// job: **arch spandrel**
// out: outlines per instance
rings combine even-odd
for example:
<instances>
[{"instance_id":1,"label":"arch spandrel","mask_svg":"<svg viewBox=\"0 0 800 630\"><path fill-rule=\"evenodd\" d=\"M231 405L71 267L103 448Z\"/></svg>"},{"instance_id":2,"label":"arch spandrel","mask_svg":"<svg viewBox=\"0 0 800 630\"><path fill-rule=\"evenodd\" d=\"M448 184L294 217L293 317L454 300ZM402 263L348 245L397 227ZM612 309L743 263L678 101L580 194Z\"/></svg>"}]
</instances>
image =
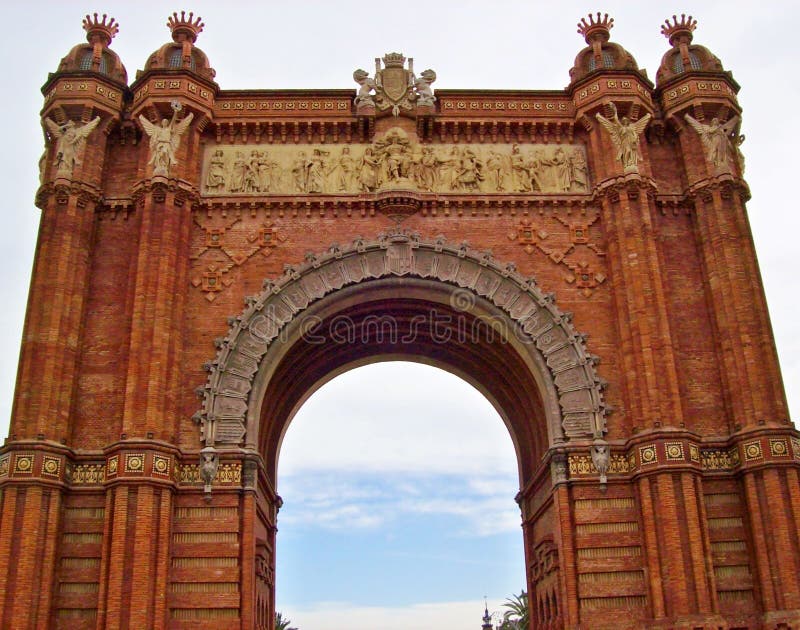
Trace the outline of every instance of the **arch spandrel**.
<instances>
[{"instance_id":1,"label":"arch spandrel","mask_svg":"<svg viewBox=\"0 0 800 630\"><path fill-rule=\"evenodd\" d=\"M262 293L246 298L246 308L241 315L229 319L230 329L226 338L217 340L218 352L214 361L206 366L210 374L202 393L203 405L194 417L200 424L205 445L227 448L253 442L253 436L247 436L248 414L259 413L253 406L253 385L264 357L274 342L279 342L288 324L302 315L315 302L346 287L382 278L406 276L437 281L465 291L464 295L487 300L508 318L509 328L518 339L536 349L557 397L557 425L550 433L557 439L601 438L606 430L602 383L595 370L596 358L587 352L584 336L574 330L570 314L561 312L556 306L552 295L543 293L533 280L518 273L512 264L502 265L488 252L475 251L466 244L452 245L443 240L423 241L416 235L399 232L383 235L373 241L358 239L343 247L335 245L322 255L308 255L300 266L287 266L283 275L273 281L266 281Z\"/></svg>"}]
</instances>

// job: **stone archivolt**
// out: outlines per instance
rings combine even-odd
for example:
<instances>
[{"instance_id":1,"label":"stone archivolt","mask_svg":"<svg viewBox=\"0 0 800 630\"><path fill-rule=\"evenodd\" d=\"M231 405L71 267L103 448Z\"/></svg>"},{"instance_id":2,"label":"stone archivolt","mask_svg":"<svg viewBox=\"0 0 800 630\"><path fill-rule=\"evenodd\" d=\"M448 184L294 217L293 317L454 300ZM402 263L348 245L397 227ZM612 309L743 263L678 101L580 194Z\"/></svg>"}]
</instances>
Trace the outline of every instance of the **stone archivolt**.
<instances>
[{"instance_id":1,"label":"stone archivolt","mask_svg":"<svg viewBox=\"0 0 800 630\"><path fill-rule=\"evenodd\" d=\"M203 161L202 192L205 196L234 195L358 194L399 187L434 193L526 193L585 194L590 191L585 149L582 145L564 144L536 144L530 145L484 144L434 145L413 143L400 129L393 129L370 145L257 145L253 146L221 145L207 147Z\"/></svg>"},{"instance_id":2,"label":"stone archivolt","mask_svg":"<svg viewBox=\"0 0 800 630\"><path fill-rule=\"evenodd\" d=\"M442 240L428 244L411 235L397 233L383 236L374 241L356 240L348 247L335 247L321 257L310 256L301 268L291 268L275 282L267 282L261 295L248 298L245 312L233 320L227 336L218 343L220 349L214 362L206 367L210 373L206 386L200 390L204 407L193 416L202 426L205 445L239 445L246 438L246 417L251 404L250 395L263 358L284 327L312 303L346 286L385 277L406 276L435 279L469 291L473 298L485 298L502 310L542 355L557 392L561 418L560 433L569 438L602 437L605 431L605 406L602 393L604 384L595 371L596 358L587 352L583 338L572 326L569 314L561 312L533 281L516 272L513 265L502 266L492 259L490 254L447 244Z\"/></svg>"}]
</instances>

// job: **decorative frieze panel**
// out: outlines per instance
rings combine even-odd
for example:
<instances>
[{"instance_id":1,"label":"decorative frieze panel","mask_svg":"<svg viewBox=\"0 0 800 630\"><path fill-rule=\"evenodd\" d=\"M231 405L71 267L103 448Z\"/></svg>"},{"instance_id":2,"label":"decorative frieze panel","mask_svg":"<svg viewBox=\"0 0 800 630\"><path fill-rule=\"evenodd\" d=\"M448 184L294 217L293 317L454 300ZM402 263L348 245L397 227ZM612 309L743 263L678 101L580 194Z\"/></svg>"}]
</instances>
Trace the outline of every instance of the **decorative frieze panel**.
<instances>
[{"instance_id":1,"label":"decorative frieze panel","mask_svg":"<svg viewBox=\"0 0 800 630\"><path fill-rule=\"evenodd\" d=\"M206 148L203 163L202 194L206 196L250 195L361 194L388 188L399 188L438 193L477 193L588 194L589 178L585 149L582 145L562 144L537 144L531 145L483 144L434 145L411 142L403 131L396 127L370 145L350 144L333 146L326 144L292 145L211 145Z\"/></svg>"}]
</instances>

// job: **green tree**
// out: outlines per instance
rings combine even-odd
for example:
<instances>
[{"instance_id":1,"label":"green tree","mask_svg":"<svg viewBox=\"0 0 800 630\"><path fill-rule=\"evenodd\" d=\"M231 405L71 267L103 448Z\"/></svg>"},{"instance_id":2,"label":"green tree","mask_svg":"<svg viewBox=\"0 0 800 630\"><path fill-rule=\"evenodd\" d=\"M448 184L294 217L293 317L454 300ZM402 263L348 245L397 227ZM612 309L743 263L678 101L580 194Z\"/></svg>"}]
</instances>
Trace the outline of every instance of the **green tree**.
<instances>
[{"instance_id":1,"label":"green tree","mask_svg":"<svg viewBox=\"0 0 800 630\"><path fill-rule=\"evenodd\" d=\"M275 616L275 630L296 630L298 629L290 626L291 622L288 618L284 618L280 612L277 612Z\"/></svg>"},{"instance_id":2,"label":"green tree","mask_svg":"<svg viewBox=\"0 0 800 630\"><path fill-rule=\"evenodd\" d=\"M503 615L503 621L500 627L503 630L527 630L529 627L530 613L528 595L524 590L518 595L514 595L506 600L503 605L506 609Z\"/></svg>"}]
</instances>

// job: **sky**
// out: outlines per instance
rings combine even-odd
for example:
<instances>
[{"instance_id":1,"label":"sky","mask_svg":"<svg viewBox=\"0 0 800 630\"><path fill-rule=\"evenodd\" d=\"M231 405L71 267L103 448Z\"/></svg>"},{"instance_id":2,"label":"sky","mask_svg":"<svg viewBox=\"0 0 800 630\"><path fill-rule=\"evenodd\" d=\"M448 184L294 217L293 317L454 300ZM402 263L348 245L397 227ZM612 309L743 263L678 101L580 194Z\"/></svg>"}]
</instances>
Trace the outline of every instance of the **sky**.
<instances>
[{"instance_id":1,"label":"sky","mask_svg":"<svg viewBox=\"0 0 800 630\"><path fill-rule=\"evenodd\" d=\"M575 30L578 19L600 9L616 19L611 38L629 50L652 80L668 44L659 27L672 13L691 12L699 21L694 41L710 48L739 83L748 181L752 194L748 209L793 419L800 410L800 276L795 249L800 228L800 212L793 201L800 128L784 104L800 103L800 84L793 76L799 53L795 26L800 20L800 2L695 1L686 5L659 2L495 1L319 2L196 2L171 7L160 1L86 3L81 1L1 3L0 18L7 29L0 43L5 87L0 107L5 150L0 153L0 179L5 201L0 210L0 248L6 261L0 268L5 306L0 312L0 328L6 359L0 363L0 434L6 436L39 214L33 203L38 181L37 164L43 148L40 87L72 46L85 40L80 21L86 12L107 12L120 22L120 32L111 46L121 56L131 81L151 53L171 38L165 25L168 11L186 9L201 15L206 26L197 43L208 55L222 89L275 88L354 88L352 70L373 67L373 58L395 50L415 58L416 69L433 68L437 74L435 89L562 89L575 56L585 43ZM287 506L281 511L278 556L278 603L302 630L334 630L345 617L351 629L437 628L443 630L478 627L485 594L491 608L522 586L521 539L513 496L517 488L511 441L495 412L472 388L451 376L420 366L384 364L342 375L318 391L299 412L287 434L280 461L279 484ZM377 392L358 409L352 408L353 390ZM468 425L470 440L459 439L456 452L441 451ZM434 411L430 419L419 415L425 405Z\"/></svg>"}]
</instances>

